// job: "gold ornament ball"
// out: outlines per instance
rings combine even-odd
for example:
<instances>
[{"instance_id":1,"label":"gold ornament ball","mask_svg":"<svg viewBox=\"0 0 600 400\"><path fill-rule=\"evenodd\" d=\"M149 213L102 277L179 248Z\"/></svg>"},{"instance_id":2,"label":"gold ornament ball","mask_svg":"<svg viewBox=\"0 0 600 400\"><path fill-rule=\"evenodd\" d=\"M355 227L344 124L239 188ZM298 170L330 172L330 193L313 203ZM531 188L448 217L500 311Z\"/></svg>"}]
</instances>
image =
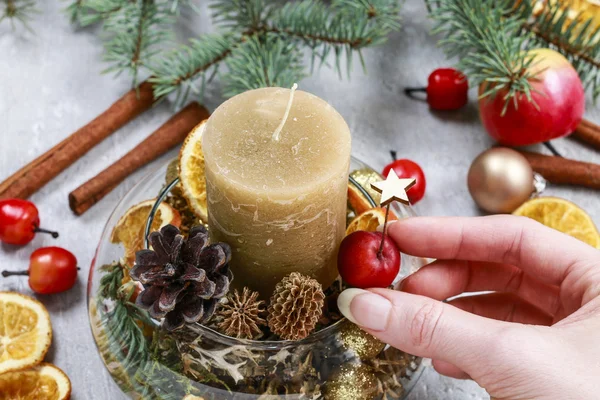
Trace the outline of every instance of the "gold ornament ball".
<instances>
[{"instance_id":1,"label":"gold ornament ball","mask_svg":"<svg viewBox=\"0 0 600 400\"><path fill-rule=\"evenodd\" d=\"M378 387L377 378L372 370L369 366L362 364L345 364L331 377L326 386L325 393L325 400L369 400L376 397Z\"/></svg>"},{"instance_id":2,"label":"gold ornament ball","mask_svg":"<svg viewBox=\"0 0 600 400\"><path fill-rule=\"evenodd\" d=\"M355 324L349 321L346 321L340 331L340 338L345 348L354 351L358 358L364 361L374 358L385 348L386 344L380 341L372 335L363 330Z\"/></svg>"},{"instance_id":3,"label":"gold ornament ball","mask_svg":"<svg viewBox=\"0 0 600 400\"><path fill-rule=\"evenodd\" d=\"M385 179L384 177L377 172L369 168L364 168L351 172L350 176L355 179L358 184L367 191L376 204L379 204L381 195L380 193L371 188L371 183L379 182Z\"/></svg>"},{"instance_id":4,"label":"gold ornament ball","mask_svg":"<svg viewBox=\"0 0 600 400\"><path fill-rule=\"evenodd\" d=\"M491 213L511 213L528 199L534 190L534 176L532 168L526 158L515 150L499 147L487 150L478 156L471 165L468 175L468 186L470 194L479 207Z\"/></svg>"}]
</instances>

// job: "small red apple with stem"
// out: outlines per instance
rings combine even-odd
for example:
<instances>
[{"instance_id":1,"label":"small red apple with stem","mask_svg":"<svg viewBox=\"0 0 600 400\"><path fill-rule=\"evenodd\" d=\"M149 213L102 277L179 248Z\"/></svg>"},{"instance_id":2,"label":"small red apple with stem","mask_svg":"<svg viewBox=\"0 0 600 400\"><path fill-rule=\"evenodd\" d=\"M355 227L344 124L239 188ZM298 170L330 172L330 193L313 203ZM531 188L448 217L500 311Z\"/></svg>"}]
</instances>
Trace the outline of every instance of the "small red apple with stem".
<instances>
[{"instance_id":1,"label":"small red apple with stem","mask_svg":"<svg viewBox=\"0 0 600 400\"><path fill-rule=\"evenodd\" d=\"M577 72L565 57L555 51L548 49L534 49L527 53L533 60L527 72L535 76L530 79L532 101L529 101L524 93L516 94L516 105L512 99L506 104L507 89L500 89L493 97L487 96L479 100L479 108L481 121L489 134L501 144L512 146L528 145L547 141L568 135L573 132L583 117L585 106L585 95L583 86ZM480 96L491 88L487 83L482 83L479 89Z\"/></svg>"},{"instance_id":2,"label":"small red apple with stem","mask_svg":"<svg viewBox=\"0 0 600 400\"><path fill-rule=\"evenodd\" d=\"M41 294L51 294L63 292L73 287L77 279L78 270L76 257L70 252L65 249L58 247L44 247L36 250L31 254L29 268L27 271L2 271L2 277L17 276L29 276L29 287L35 292Z\"/></svg>"},{"instance_id":3,"label":"small red apple with stem","mask_svg":"<svg viewBox=\"0 0 600 400\"><path fill-rule=\"evenodd\" d=\"M55 232L40 228L40 223L39 212L35 204L29 201L21 199L4 199L0 201L0 241L15 245L24 245L32 241L36 233L44 233L51 234L54 239L60 236Z\"/></svg>"},{"instance_id":4,"label":"small red apple with stem","mask_svg":"<svg viewBox=\"0 0 600 400\"><path fill-rule=\"evenodd\" d=\"M400 253L394 241L382 233L378 232L357 231L345 237L340 246L338 257L338 269L344 282L351 286L359 288L369 288L373 287L386 288L392 284L400 269Z\"/></svg>"}]
</instances>

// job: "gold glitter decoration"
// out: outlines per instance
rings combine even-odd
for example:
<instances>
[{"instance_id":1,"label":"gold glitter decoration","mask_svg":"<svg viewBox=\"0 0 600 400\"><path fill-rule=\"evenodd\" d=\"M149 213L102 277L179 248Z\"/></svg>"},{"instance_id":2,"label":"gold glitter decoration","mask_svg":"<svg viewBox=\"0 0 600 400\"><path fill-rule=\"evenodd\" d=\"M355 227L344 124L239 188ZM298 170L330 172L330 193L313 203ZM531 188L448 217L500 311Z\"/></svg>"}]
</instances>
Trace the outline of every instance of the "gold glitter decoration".
<instances>
[{"instance_id":1,"label":"gold glitter decoration","mask_svg":"<svg viewBox=\"0 0 600 400\"><path fill-rule=\"evenodd\" d=\"M406 353L392 347L389 347L374 359L367 361L367 365L371 367L377 378L378 394L380 400L389 400L401 398L405 393L406 389L403 385L412 380L415 372L420 366L422 359Z\"/></svg>"},{"instance_id":2,"label":"gold glitter decoration","mask_svg":"<svg viewBox=\"0 0 600 400\"><path fill-rule=\"evenodd\" d=\"M373 358L383 351L386 345L386 344L380 341L372 335L364 331L355 324L349 321L346 321L340 330L340 338L345 347L350 350L354 351L357 356L362 360L368 360Z\"/></svg>"},{"instance_id":3,"label":"gold glitter decoration","mask_svg":"<svg viewBox=\"0 0 600 400\"><path fill-rule=\"evenodd\" d=\"M327 384L325 391L325 400L367 400L374 399L378 394L378 383L377 378L372 370L369 366L362 364L346 364L341 367L339 371L333 375Z\"/></svg>"},{"instance_id":4,"label":"gold glitter decoration","mask_svg":"<svg viewBox=\"0 0 600 400\"><path fill-rule=\"evenodd\" d=\"M381 195L376 191L371 188L371 183L380 181L384 179L379 173L369 168L364 168L353 171L350 176L356 180L369 194L372 197L376 204L379 204Z\"/></svg>"},{"instance_id":5,"label":"gold glitter decoration","mask_svg":"<svg viewBox=\"0 0 600 400\"><path fill-rule=\"evenodd\" d=\"M598 37L593 37L596 30L600 25L600 0L531 0L533 8L533 13L537 18L544 12L549 13L557 4L560 10L553 20L558 21L560 17L564 19L562 29L563 33L569 30L575 40L589 19L591 21L588 32L588 36L593 36L586 39L591 39L590 45L598 41ZM577 23L572 25L575 20Z\"/></svg>"}]
</instances>

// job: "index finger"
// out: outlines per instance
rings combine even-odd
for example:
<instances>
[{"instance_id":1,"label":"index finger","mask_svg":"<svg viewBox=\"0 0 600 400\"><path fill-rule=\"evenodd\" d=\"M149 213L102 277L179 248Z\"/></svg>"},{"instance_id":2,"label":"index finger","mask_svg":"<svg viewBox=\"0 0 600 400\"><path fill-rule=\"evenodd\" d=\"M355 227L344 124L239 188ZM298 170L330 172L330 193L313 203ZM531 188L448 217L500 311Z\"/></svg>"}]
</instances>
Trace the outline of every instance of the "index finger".
<instances>
[{"instance_id":1,"label":"index finger","mask_svg":"<svg viewBox=\"0 0 600 400\"><path fill-rule=\"evenodd\" d=\"M482 217L418 217L405 219L392 224L388 227L388 232L398 245L401 251L416 256L443 259L455 259L473 261L495 262L514 265L548 283L559 285L574 266L583 261L588 261L598 256L598 250L576 239L544 226L528 218L503 215Z\"/></svg>"}]
</instances>

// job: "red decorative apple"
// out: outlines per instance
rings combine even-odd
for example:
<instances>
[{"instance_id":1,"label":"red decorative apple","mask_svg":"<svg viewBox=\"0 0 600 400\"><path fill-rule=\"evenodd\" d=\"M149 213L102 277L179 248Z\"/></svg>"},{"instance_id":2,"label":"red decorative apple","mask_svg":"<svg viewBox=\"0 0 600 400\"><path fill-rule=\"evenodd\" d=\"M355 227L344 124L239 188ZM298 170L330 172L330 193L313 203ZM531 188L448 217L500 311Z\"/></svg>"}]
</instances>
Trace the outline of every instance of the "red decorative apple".
<instances>
[{"instance_id":1,"label":"red decorative apple","mask_svg":"<svg viewBox=\"0 0 600 400\"><path fill-rule=\"evenodd\" d=\"M407 88L404 89L405 94L414 98L414 92L426 92L426 100L432 110L457 110L464 106L468 101L468 80L461 72L453 68L438 68L429 75L427 87Z\"/></svg>"},{"instance_id":2,"label":"red decorative apple","mask_svg":"<svg viewBox=\"0 0 600 400\"><path fill-rule=\"evenodd\" d=\"M528 71L536 75L530 81L532 89L531 93L532 103L527 99L525 93L517 94L517 106L511 99L504 114L506 89L502 89L492 98L488 96L479 100L479 107L481 120L488 133L501 144L512 146L528 145L543 142L568 135L573 132L581 120L584 112L585 104L585 96L582 83L576 71L566 58L557 52L549 49L534 49L527 53L534 59ZM489 89L485 82L479 89L480 95Z\"/></svg>"},{"instance_id":3,"label":"red decorative apple","mask_svg":"<svg viewBox=\"0 0 600 400\"><path fill-rule=\"evenodd\" d=\"M379 232L357 231L345 237L340 246L338 257L338 269L342 278L348 285L359 288L370 288L374 287L385 288L391 285L400 270L400 253L393 240Z\"/></svg>"},{"instance_id":4,"label":"red decorative apple","mask_svg":"<svg viewBox=\"0 0 600 400\"><path fill-rule=\"evenodd\" d=\"M29 269L26 271L2 271L2 277L17 276L29 276L29 286L35 292L41 294L51 294L63 292L73 287L77 279L77 259L71 252L59 247L46 247L35 250L31 255Z\"/></svg>"},{"instance_id":5,"label":"red decorative apple","mask_svg":"<svg viewBox=\"0 0 600 400\"><path fill-rule=\"evenodd\" d=\"M385 167L382 172L383 177L387 177L391 168L395 171L397 176L401 178L414 178L416 181L415 185L408 189L407 194L411 204L415 204L423 198L426 190L426 180L425 175L421 167L416 163L408 159L396 159L396 151L391 151L392 157L394 161Z\"/></svg>"}]
</instances>

